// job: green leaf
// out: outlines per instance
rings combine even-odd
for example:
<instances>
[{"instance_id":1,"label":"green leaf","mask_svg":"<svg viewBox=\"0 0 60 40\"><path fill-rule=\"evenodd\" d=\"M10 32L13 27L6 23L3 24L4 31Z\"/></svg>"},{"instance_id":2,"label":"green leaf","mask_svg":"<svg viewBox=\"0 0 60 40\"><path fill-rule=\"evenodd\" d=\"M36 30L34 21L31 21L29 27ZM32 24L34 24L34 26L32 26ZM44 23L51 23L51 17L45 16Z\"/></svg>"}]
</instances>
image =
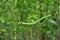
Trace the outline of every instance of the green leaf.
<instances>
[{"instance_id":1,"label":"green leaf","mask_svg":"<svg viewBox=\"0 0 60 40\"><path fill-rule=\"evenodd\" d=\"M50 22L52 24L57 25L57 23L53 20L48 20L48 22Z\"/></svg>"},{"instance_id":2,"label":"green leaf","mask_svg":"<svg viewBox=\"0 0 60 40\"><path fill-rule=\"evenodd\" d=\"M5 21L3 17L0 17L0 18L1 23L5 23L3 22Z\"/></svg>"},{"instance_id":3,"label":"green leaf","mask_svg":"<svg viewBox=\"0 0 60 40\"><path fill-rule=\"evenodd\" d=\"M51 31L50 28L51 27L46 26L42 26L41 29L42 31L47 33L47 32Z\"/></svg>"},{"instance_id":4,"label":"green leaf","mask_svg":"<svg viewBox=\"0 0 60 40\"><path fill-rule=\"evenodd\" d=\"M6 29L0 29L2 32L6 32Z\"/></svg>"}]
</instances>

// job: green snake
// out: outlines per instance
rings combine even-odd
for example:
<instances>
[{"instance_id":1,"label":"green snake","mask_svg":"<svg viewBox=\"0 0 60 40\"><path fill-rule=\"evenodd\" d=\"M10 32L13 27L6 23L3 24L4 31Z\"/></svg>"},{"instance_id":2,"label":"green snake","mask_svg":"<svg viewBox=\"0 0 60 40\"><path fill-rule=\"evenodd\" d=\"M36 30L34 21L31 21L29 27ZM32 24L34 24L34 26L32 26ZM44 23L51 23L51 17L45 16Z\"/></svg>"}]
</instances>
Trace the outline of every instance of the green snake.
<instances>
[{"instance_id":1,"label":"green snake","mask_svg":"<svg viewBox=\"0 0 60 40\"><path fill-rule=\"evenodd\" d=\"M37 20L33 22L27 22L29 23L23 22L21 22L22 24L27 25L33 25L46 18L50 17L52 15L48 15L43 17L42 18Z\"/></svg>"}]
</instances>

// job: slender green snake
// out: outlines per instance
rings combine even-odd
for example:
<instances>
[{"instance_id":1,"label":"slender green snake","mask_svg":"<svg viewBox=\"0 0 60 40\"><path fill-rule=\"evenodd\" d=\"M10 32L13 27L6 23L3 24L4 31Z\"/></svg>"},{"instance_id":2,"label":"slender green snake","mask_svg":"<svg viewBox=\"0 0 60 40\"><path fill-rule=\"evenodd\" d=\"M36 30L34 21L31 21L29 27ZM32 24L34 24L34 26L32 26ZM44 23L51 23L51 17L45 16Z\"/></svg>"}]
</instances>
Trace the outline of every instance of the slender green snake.
<instances>
[{"instance_id":1,"label":"slender green snake","mask_svg":"<svg viewBox=\"0 0 60 40\"><path fill-rule=\"evenodd\" d=\"M23 22L21 22L22 24L27 25L33 25L46 18L50 17L52 15L48 15L43 17L42 18L37 20L33 22L27 22L29 23Z\"/></svg>"}]
</instances>

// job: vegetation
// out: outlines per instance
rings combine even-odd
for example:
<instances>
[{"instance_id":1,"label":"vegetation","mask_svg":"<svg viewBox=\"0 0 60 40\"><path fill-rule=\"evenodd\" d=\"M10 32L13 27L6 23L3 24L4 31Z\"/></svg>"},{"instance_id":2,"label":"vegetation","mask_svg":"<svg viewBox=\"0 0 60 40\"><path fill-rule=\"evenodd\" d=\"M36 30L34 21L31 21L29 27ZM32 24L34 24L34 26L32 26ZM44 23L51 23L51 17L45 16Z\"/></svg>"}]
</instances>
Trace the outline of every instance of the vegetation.
<instances>
[{"instance_id":1,"label":"vegetation","mask_svg":"<svg viewBox=\"0 0 60 40\"><path fill-rule=\"evenodd\" d=\"M0 40L60 40L60 0L0 0Z\"/></svg>"}]
</instances>

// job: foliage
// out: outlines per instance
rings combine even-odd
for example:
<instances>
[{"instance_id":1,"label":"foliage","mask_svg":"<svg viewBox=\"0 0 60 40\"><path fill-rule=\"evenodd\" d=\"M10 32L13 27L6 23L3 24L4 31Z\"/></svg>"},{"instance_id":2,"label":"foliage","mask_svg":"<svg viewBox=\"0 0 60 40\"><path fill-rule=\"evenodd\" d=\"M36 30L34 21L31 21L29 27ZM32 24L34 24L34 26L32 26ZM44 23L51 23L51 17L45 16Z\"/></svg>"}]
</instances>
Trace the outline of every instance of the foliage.
<instances>
[{"instance_id":1,"label":"foliage","mask_svg":"<svg viewBox=\"0 0 60 40\"><path fill-rule=\"evenodd\" d=\"M3 40L10 40L8 39L13 40L56 40L60 39L59 36L60 38L60 26L59 28L60 24L60 0L0 0L0 39Z\"/></svg>"}]
</instances>

